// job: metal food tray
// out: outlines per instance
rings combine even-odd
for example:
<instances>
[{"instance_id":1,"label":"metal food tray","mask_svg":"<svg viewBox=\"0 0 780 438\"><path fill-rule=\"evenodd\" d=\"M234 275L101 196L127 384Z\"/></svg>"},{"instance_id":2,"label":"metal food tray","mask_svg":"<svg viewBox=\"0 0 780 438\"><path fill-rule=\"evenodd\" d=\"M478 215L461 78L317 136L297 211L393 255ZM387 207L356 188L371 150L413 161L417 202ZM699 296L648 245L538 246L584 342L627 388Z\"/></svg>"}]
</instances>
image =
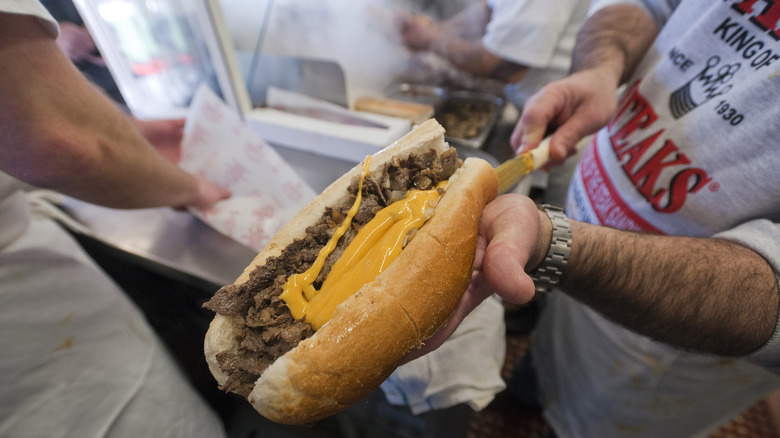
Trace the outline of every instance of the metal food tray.
<instances>
[{"instance_id":1,"label":"metal food tray","mask_svg":"<svg viewBox=\"0 0 780 438\"><path fill-rule=\"evenodd\" d=\"M446 94L446 98L436 110L435 117L445 128L445 139L451 144L470 147L479 149L483 146L488 136L500 118L505 103L503 98L487 93L464 91L452 91ZM485 110L484 119L478 132L473 135L463 136L456 136L457 130L454 126L448 129L449 124L466 122L457 120L457 116L455 121L448 120L447 115L452 112L457 111L459 105L481 105L486 107Z\"/></svg>"},{"instance_id":2,"label":"metal food tray","mask_svg":"<svg viewBox=\"0 0 780 438\"><path fill-rule=\"evenodd\" d=\"M393 86L388 89L385 94L388 98L431 105L436 112L446 98L447 92L444 88L440 87L407 83L402 83Z\"/></svg>"}]
</instances>

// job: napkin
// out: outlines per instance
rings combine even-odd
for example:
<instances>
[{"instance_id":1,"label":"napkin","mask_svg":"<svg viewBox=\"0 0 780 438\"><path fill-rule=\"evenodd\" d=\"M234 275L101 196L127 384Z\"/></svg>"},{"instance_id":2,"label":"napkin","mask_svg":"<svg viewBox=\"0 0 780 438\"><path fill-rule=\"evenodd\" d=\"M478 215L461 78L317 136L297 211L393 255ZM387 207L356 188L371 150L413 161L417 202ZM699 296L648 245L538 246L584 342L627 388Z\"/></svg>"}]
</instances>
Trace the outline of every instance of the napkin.
<instances>
[{"instance_id":1,"label":"napkin","mask_svg":"<svg viewBox=\"0 0 780 438\"><path fill-rule=\"evenodd\" d=\"M439 349L399 367L381 386L386 398L391 404L408 406L414 415L437 409L442 409L466 402L476 411L482 410L493 400L496 394L504 389L506 385L501 376L505 355L505 329L503 319L504 309L498 297L492 296L481 303L465 318L450 338Z\"/></svg>"},{"instance_id":2,"label":"napkin","mask_svg":"<svg viewBox=\"0 0 780 438\"><path fill-rule=\"evenodd\" d=\"M315 196L315 192L273 148L248 127L237 113L225 104L209 87L202 85L196 92L186 119L179 166L188 172L201 174L210 180L231 191L231 198L218 202L210 210L191 209L193 214L218 231L257 251L261 250L279 228L288 221Z\"/></svg>"}]
</instances>

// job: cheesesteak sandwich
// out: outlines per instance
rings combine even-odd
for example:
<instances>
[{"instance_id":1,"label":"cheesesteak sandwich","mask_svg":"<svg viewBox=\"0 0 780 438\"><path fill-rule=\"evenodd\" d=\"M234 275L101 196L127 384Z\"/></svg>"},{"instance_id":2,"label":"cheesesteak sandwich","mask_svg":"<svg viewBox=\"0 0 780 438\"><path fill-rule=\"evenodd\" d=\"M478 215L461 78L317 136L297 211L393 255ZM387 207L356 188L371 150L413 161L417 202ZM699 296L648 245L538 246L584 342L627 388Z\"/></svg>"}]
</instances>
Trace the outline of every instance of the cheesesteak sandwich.
<instances>
[{"instance_id":1,"label":"cheesesteak sandwich","mask_svg":"<svg viewBox=\"0 0 780 438\"><path fill-rule=\"evenodd\" d=\"M434 120L429 120L390 146L374 154L330 185L278 232L233 284L222 287L204 307L216 312L205 339L206 360L221 389L242 395L264 416L278 423L295 424L317 421L345 409L379 387L406 355L442 328L470 281L482 208L497 195L497 177L492 167L484 160L471 158L461 161L444 140L444 129Z\"/></svg>"}]
</instances>

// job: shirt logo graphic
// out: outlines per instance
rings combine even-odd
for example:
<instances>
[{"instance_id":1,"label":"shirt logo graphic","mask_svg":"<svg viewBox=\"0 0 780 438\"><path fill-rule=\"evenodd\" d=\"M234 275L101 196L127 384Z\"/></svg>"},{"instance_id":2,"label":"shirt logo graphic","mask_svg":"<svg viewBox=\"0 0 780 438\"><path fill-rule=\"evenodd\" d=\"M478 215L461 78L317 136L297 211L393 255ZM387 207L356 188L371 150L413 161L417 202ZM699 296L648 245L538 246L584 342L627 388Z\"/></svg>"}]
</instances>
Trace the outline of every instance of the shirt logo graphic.
<instances>
[{"instance_id":1,"label":"shirt logo graphic","mask_svg":"<svg viewBox=\"0 0 780 438\"><path fill-rule=\"evenodd\" d=\"M669 104L672 115L677 120L697 107L720 95L727 93L732 87L730 82L740 67L739 63L730 64L722 63L719 56L715 55L708 59L706 66L693 78L671 94Z\"/></svg>"}]
</instances>

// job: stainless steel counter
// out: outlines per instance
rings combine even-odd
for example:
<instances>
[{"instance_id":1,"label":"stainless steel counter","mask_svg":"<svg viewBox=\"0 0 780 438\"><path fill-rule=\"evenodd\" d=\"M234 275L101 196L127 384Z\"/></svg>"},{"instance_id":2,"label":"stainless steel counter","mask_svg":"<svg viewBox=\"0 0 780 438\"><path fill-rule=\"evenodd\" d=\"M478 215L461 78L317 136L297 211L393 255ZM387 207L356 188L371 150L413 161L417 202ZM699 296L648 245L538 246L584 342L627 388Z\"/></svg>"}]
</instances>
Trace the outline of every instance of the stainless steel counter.
<instances>
[{"instance_id":1,"label":"stainless steel counter","mask_svg":"<svg viewBox=\"0 0 780 438\"><path fill-rule=\"evenodd\" d=\"M120 210L102 207L68 198L64 206L65 211L88 229L87 236L111 248L124 252L130 261L175 279L189 282L207 288L217 287L234 281L255 255L255 251L219 233L189 213L166 208L130 210ZM284 148L276 148L282 156L303 178L318 193L356 164Z\"/></svg>"},{"instance_id":2,"label":"stainless steel counter","mask_svg":"<svg viewBox=\"0 0 780 438\"><path fill-rule=\"evenodd\" d=\"M255 255L255 251L219 233L189 213L166 208L131 210L117 210L68 199L64 206L65 211L88 229L87 237L122 253L132 262L172 278L190 283L206 289L212 289L234 281ZM356 164L286 148L276 147L281 156L288 162L317 193ZM460 157L480 156L495 166L498 162L492 155L480 150L458 147Z\"/></svg>"}]
</instances>

